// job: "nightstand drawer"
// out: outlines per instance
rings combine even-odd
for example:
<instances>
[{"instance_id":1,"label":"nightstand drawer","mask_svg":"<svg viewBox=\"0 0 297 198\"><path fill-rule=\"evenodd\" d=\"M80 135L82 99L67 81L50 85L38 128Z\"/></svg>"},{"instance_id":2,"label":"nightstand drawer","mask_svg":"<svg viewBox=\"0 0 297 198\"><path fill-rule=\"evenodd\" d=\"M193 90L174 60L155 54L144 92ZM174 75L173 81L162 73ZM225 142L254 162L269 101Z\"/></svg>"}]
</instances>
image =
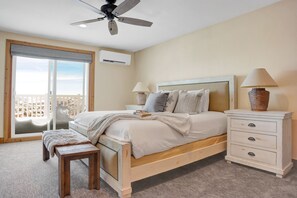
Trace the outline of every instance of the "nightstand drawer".
<instances>
[{"instance_id":1,"label":"nightstand drawer","mask_svg":"<svg viewBox=\"0 0 297 198\"><path fill-rule=\"evenodd\" d=\"M231 155L236 157L246 159L252 161L263 163L274 166L276 165L276 153L268 151L261 150L248 147L241 146L232 144L231 147Z\"/></svg>"},{"instance_id":2,"label":"nightstand drawer","mask_svg":"<svg viewBox=\"0 0 297 198\"><path fill-rule=\"evenodd\" d=\"M276 144L277 140L276 136L264 135L260 134L250 133L235 131L231 131L231 141L233 142L242 143L253 146L257 146L261 147L266 148L276 149Z\"/></svg>"},{"instance_id":3,"label":"nightstand drawer","mask_svg":"<svg viewBox=\"0 0 297 198\"><path fill-rule=\"evenodd\" d=\"M276 122L272 121L265 121L249 120L235 119L231 119L231 129L240 129L256 131L263 132L271 132L275 133L277 130L277 126Z\"/></svg>"}]
</instances>

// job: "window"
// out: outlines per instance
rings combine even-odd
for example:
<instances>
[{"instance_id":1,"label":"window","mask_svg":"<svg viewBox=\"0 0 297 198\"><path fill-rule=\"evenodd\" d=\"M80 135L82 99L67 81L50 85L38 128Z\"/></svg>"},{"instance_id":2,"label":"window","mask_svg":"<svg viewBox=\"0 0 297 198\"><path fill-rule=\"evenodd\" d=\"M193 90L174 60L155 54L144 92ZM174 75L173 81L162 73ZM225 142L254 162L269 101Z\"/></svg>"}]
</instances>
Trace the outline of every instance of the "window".
<instances>
[{"instance_id":1,"label":"window","mask_svg":"<svg viewBox=\"0 0 297 198\"><path fill-rule=\"evenodd\" d=\"M93 104L94 60L93 62L94 52L75 50L22 42L9 40L7 43L7 53L5 97L5 115L10 115L5 117L4 128L4 141L12 141L12 139L21 140L25 138L30 139L40 138L40 131L52 129L68 128L68 122L73 119L75 115L85 110L93 110Z\"/></svg>"}]
</instances>

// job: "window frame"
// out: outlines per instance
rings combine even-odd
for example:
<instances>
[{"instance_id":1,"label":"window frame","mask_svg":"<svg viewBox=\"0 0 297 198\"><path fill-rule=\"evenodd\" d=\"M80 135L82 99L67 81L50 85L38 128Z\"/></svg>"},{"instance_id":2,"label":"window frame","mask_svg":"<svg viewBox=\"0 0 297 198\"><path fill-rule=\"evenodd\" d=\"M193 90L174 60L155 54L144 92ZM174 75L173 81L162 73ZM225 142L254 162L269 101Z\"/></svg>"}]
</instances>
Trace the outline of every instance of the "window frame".
<instances>
[{"instance_id":1,"label":"window frame","mask_svg":"<svg viewBox=\"0 0 297 198\"><path fill-rule=\"evenodd\" d=\"M92 61L89 65L89 80L88 85L89 83L88 94L88 110L93 112L94 108L94 86L95 78L94 80L95 70L95 51L90 51L70 48L40 44L22 41L12 40L6 40L5 69L5 75L4 98L4 128L3 126L4 132L4 143L13 142L25 141L36 140L41 140L41 135L29 137L15 138L11 138L11 102L12 80L12 64L11 45L16 44L35 47L59 50L63 51L80 53L85 54L90 54L92 57Z\"/></svg>"}]
</instances>

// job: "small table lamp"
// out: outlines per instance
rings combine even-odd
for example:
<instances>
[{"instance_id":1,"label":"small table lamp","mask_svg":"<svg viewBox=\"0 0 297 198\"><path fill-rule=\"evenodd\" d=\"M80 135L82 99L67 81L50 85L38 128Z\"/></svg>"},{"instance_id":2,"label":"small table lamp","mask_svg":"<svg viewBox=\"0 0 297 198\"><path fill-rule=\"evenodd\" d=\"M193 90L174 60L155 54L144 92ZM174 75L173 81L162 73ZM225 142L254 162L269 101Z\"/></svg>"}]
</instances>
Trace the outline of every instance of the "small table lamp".
<instances>
[{"instance_id":1,"label":"small table lamp","mask_svg":"<svg viewBox=\"0 0 297 198\"><path fill-rule=\"evenodd\" d=\"M141 83L143 82L137 82L137 83L132 91L132 92L136 92L137 93L136 98L137 104L140 105L144 105L146 101L146 96L145 92L149 92L149 89L145 86Z\"/></svg>"},{"instance_id":2,"label":"small table lamp","mask_svg":"<svg viewBox=\"0 0 297 198\"><path fill-rule=\"evenodd\" d=\"M248 93L251 106L252 111L266 111L268 106L269 100L269 91L266 91L264 87L276 87L277 85L276 83L264 68L256 68L247 76L241 85L241 87L246 88L252 88L252 90Z\"/></svg>"}]
</instances>

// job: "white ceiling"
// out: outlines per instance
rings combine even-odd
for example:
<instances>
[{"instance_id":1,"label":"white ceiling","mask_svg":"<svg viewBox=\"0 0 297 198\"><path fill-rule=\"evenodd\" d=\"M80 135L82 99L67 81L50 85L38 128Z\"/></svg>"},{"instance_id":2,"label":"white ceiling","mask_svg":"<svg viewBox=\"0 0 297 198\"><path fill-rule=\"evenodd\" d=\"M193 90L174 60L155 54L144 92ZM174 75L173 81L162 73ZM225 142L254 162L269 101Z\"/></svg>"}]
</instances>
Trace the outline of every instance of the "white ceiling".
<instances>
[{"instance_id":1,"label":"white ceiling","mask_svg":"<svg viewBox=\"0 0 297 198\"><path fill-rule=\"evenodd\" d=\"M110 36L107 26L107 20L90 24L85 28L68 25L73 22L101 17L95 13L87 9L75 0L0 0L0 30L18 33L27 35L67 41L97 46L115 48L130 51L137 51L174 38L238 16L272 4L281 0L142 0L136 7L121 16L132 17L152 21L153 24L151 28L118 23L119 34L114 36ZM84 0L98 8L105 4L105 0ZM123 2L123 0L118 0L116 4Z\"/></svg>"}]
</instances>

